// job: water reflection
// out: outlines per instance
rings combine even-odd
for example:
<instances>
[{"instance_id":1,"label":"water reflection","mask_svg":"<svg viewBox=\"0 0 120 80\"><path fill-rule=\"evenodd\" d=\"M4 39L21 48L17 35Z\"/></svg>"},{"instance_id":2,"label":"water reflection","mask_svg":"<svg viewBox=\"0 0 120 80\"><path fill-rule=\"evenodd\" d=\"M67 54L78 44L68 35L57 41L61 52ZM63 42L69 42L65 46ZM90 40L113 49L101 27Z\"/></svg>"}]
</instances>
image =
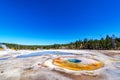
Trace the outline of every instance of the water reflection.
<instances>
[{"instance_id":1,"label":"water reflection","mask_svg":"<svg viewBox=\"0 0 120 80\"><path fill-rule=\"evenodd\" d=\"M32 57L44 55L54 54L55 55L73 55L73 53L60 52L55 52L50 51L46 52L38 52L27 54L20 55L15 58L23 58Z\"/></svg>"}]
</instances>

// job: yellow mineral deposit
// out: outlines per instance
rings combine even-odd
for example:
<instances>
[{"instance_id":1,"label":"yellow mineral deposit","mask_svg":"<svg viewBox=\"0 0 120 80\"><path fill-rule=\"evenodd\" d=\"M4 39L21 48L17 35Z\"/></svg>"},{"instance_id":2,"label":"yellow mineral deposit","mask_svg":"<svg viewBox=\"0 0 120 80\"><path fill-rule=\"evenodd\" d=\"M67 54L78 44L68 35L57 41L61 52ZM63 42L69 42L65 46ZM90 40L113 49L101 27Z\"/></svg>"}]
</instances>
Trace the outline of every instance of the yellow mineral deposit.
<instances>
[{"instance_id":1,"label":"yellow mineral deposit","mask_svg":"<svg viewBox=\"0 0 120 80\"><path fill-rule=\"evenodd\" d=\"M95 63L88 64L80 63L76 63L70 62L67 60L63 60L59 58L57 58L53 60L53 64L60 67L72 70L76 70L74 71L79 70L95 70L100 68L104 66L104 63L99 61L95 61Z\"/></svg>"}]
</instances>

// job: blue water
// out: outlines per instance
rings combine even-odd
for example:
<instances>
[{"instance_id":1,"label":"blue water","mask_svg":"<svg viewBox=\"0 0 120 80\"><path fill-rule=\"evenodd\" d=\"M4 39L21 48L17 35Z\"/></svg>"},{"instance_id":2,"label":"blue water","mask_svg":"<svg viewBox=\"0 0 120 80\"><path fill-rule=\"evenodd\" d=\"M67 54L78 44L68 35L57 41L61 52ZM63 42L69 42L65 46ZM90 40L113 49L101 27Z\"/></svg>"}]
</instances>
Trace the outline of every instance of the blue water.
<instances>
[{"instance_id":1,"label":"blue water","mask_svg":"<svg viewBox=\"0 0 120 80\"><path fill-rule=\"evenodd\" d=\"M74 53L70 53L60 52L51 51L47 51L45 52L38 52L27 54L17 56L16 58L25 58L38 56L50 54L55 54L58 55L56 54L61 55L72 55Z\"/></svg>"},{"instance_id":2,"label":"blue water","mask_svg":"<svg viewBox=\"0 0 120 80\"><path fill-rule=\"evenodd\" d=\"M76 59L68 59L69 62L78 63L83 61Z\"/></svg>"},{"instance_id":3,"label":"blue water","mask_svg":"<svg viewBox=\"0 0 120 80\"><path fill-rule=\"evenodd\" d=\"M43 52L38 52L27 54L23 54L15 57L18 58L25 58L38 56L50 54L63 55L73 55L73 53L60 52L56 51L47 51ZM6 57L8 58L0 58L0 60L7 60L11 57Z\"/></svg>"}]
</instances>

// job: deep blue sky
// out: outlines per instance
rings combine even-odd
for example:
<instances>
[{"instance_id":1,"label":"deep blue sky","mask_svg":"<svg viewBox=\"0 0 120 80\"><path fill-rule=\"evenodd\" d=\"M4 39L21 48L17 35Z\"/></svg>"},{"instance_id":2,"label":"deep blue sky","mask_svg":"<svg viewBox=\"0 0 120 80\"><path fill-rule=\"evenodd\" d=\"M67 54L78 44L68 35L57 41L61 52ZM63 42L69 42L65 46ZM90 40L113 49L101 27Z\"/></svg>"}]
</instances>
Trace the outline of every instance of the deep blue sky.
<instances>
[{"instance_id":1,"label":"deep blue sky","mask_svg":"<svg viewBox=\"0 0 120 80\"><path fill-rule=\"evenodd\" d=\"M79 39L90 38L88 39L96 38L100 38L100 35L104 37L107 34L111 35L114 34L119 37L120 37L120 0L0 0L0 42L18 43L21 44L41 44L41 45L45 44L64 43L68 43Z\"/></svg>"}]
</instances>

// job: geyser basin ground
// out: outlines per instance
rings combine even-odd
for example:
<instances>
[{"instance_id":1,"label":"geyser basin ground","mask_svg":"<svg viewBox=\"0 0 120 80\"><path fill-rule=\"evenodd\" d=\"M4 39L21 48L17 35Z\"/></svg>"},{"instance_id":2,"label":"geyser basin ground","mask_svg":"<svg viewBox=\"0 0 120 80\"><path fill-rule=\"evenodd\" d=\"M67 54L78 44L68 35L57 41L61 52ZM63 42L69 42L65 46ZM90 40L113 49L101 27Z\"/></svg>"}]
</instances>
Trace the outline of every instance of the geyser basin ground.
<instances>
[{"instance_id":1,"label":"geyser basin ground","mask_svg":"<svg viewBox=\"0 0 120 80\"><path fill-rule=\"evenodd\" d=\"M106 52L104 56L103 52L96 51L78 50L49 50L33 51L19 50L15 55L15 51L13 54L8 52L9 53L4 55L4 54L0 56L0 80L120 80L120 76L119 78L120 72L120 59L113 56L110 56L106 55L107 51L103 51ZM119 50L116 56L119 56ZM72 66L73 69L67 67ZM96 69L95 67L97 64L98 66ZM92 66L94 65L91 70L91 67L89 66ZM1 54L2 54L2 50L0 53ZM56 62L57 59L58 62ZM83 66L85 68L82 68ZM77 71L76 69L77 67ZM60 61L60 64L59 62ZM59 63L59 66L58 64ZM63 66L60 66L61 65ZM82 64L82 67L81 66Z\"/></svg>"}]
</instances>

